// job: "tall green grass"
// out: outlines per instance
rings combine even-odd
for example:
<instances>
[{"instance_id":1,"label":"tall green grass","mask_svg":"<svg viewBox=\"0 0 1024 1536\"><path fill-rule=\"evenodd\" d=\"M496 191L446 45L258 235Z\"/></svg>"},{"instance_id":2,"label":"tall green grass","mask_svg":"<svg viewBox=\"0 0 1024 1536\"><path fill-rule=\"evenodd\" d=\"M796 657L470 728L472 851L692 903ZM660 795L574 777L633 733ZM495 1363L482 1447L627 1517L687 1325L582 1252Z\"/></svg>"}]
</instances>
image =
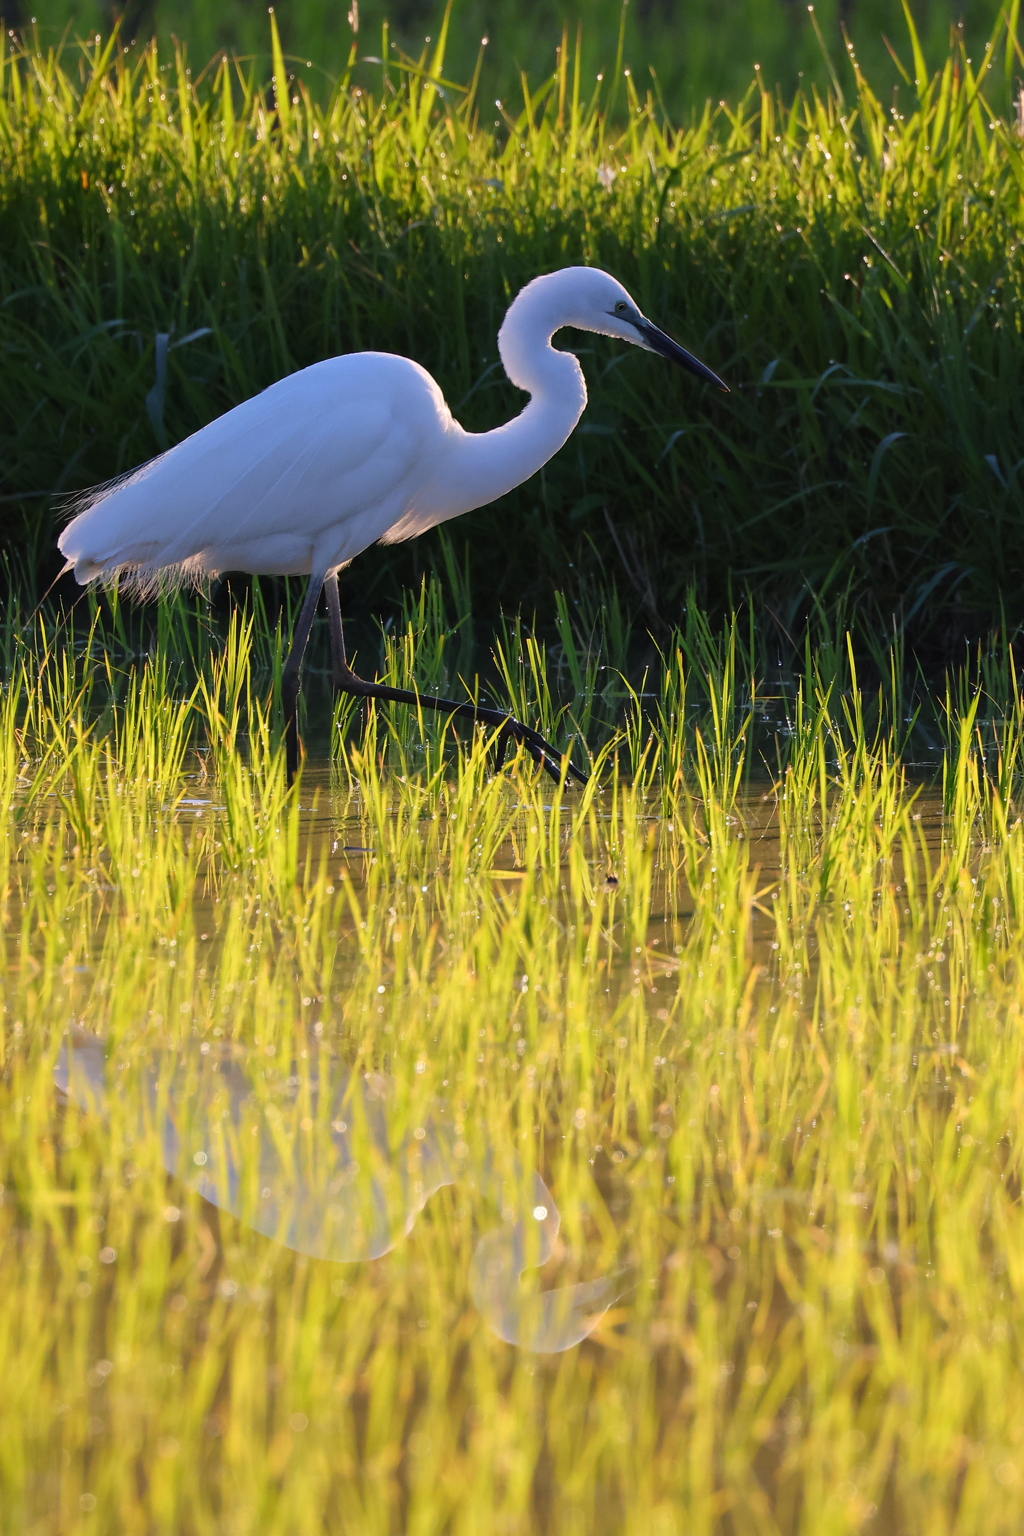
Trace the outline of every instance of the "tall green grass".
<instances>
[{"instance_id":1,"label":"tall green grass","mask_svg":"<svg viewBox=\"0 0 1024 1536\"><path fill-rule=\"evenodd\" d=\"M481 78L486 101L518 94L521 72L536 80L548 73L563 25L571 38L582 23L583 67L588 79L624 64L645 87L654 72L660 92L675 114L702 107L706 100L737 99L747 87L756 64L770 90L780 87L787 97L800 86L827 89L830 75L806 7L783 0L737 0L726 11L706 4L681 5L672 0L588 0L587 4L531 0L527 7L507 0L459 0L456 28L448 45L448 74L453 81L470 78L481 38L488 39ZM185 1L141 0L116 8L101 0L49 0L33 10L43 42L55 42L66 30L73 36L105 35L114 16L120 18L123 41L158 37L163 48L186 42L193 65L225 52L254 59L258 68L270 68L270 51L264 11L237 0L222 0L214 7ZM382 23L388 21L392 43L414 59L437 32L444 7L433 0L360 0L358 7L324 5L321 0L285 0L274 7L285 51L299 68L311 67L317 87L343 71L354 44L360 56L377 55ZM818 28L838 52L842 48L841 28L851 35L882 95L887 95L899 77L885 43L901 25L887 0L825 0L813 10ZM933 65L946 55L951 29L956 26L969 54L981 54L1000 8L990 0L954 7L941 0L924 0L913 7L924 54ZM27 24L29 12L21 0L6 0L7 23Z\"/></svg>"},{"instance_id":2,"label":"tall green grass","mask_svg":"<svg viewBox=\"0 0 1024 1536\"><path fill-rule=\"evenodd\" d=\"M1015 1533L1024 1507L1020 1054L1022 716L1012 657L994 652L918 703L939 748L930 789L907 769L898 655L882 690L862 685L841 631L811 649L785 697L767 697L748 626L695 621L616 705L573 693L590 630L571 624L564 655L497 640L496 672L513 680L529 655L532 707L588 723L596 773L585 790L550 784L524 758L495 777L485 735L454 737L381 710L336 722L332 762L309 760L290 791L246 619L189 674L185 638L123 669L102 627L29 633L13 657L0 705L0 885L7 949L0 985L0 1381L0 1531L13 1533L392 1532L783 1533ZM199 1196L196 1173L167 1172L158 1085L193 1088L175 1111L215 1170L221 1137L248 1143L329 1175L332 1144L315 1079L395 1084L386 1105L394 1172L445 1115L460 1172L381 1259L341 1264L297 1254ZM482 1241L514 1220L541 1175L561 1215L560 1246L531 1282L562 1287L629 1270L629 1283L583 1344L556 1355L514 1348L497 1337L474 1262ZM431 593L408 605L408 631L382 640L396 675L455 666L460 643ZM104 1111L56 1090L74 1030L101 1037L109 1078ZM194 1087L224 1049L254 1085L239 1120L220 1119ZM355 1111L351 1130L364 1173L387 1155L364 1140Z\"/></svg>"},{"instance_id":3,"label":"tall green grass","mask_svg":"<svg viewBox=\"0 0 1024 1536\"><path fill-rule=\"evenodd\" d=\"M582 259L616 271L648 312L706 358L734 387L729 398L707 396L656 360L586 337L581 352L592 403L572 442L496 516L486 509L457 524L451 559L472 585L474 611L488 619L519 602L551 613L556 587L575 602L615 581L661 644L681 620L688 588L719 610L751 588L778 634L798 640L813 585L827 611L869 612L875 630L906 631L927 663L1005 612L1016 623L1021 587L1020 203L1024 164L1012 97L1020 67L1016 7L980 53L957 44L932 75L911 22L905 76L891 105L848 57L853 86L779 96L759 87L679 128L638 77L593 83L569 39L553 74L494 111L474 78L464 89L441 83L450 33L442 28L420 62L347 68L323 102L275 44L270 78L224 57L203 73L155 48L123 54L112 40L84 49L5 46L0 93L0 344L3 348L1 486L14 579L31 587L54 567L52 497L129 468L288 371L334 352L374 345L414 355L435 373L465 425L484 429L520 406L498 368L494 338L507 300L535 272ZM434 538L364 557L352 611L392 605L444 551Z\"/></svg>"}]
</instances>

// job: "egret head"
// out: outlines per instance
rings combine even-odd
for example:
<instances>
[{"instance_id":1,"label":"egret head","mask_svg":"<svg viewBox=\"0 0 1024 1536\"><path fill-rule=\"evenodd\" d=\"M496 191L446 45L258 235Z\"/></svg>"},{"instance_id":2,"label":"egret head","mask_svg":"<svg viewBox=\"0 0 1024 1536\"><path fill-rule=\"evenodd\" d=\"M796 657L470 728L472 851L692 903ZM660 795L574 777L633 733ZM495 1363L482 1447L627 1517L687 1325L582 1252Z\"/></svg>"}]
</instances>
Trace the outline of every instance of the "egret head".
<instances>
[{"instance_id":1,"label":"egret head","mask_svg":"<svg viewBox=\"0 0 1024 1536\"><path fill-rule=\"evenodd\" d=\"M549 338L559 327L568 326L609 336L661 355L719 389L728 392L728 386L713 372L644 316L625 288L612 276L598 268L570 267L536 278L520 292L509 311L503 331L518 318L528 326L531 322L546 330Z\"/></svg>"}]
</instances>

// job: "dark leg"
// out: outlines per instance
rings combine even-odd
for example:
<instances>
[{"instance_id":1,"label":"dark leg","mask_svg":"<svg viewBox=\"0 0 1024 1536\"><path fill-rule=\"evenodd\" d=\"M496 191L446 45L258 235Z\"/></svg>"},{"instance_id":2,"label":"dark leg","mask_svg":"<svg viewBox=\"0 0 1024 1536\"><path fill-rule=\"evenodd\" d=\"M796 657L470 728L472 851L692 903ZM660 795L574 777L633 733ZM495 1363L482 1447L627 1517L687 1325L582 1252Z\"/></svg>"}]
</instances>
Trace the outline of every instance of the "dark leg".
<instances>
[{"instance_id":1,"label":"dark leg","mask_svg":"<svg viewBox=\"0 0 1024 1536\"><path fill-rule=\"evenodd\" d=\"M331 572L325 580L331 634L332 674L335 689L360 697L385 700L440 711L454 717L467 718L501 728L497 744L499 769L504 760L510 739L521 741L535 762L543 766L552 778L559 782L561 774L561 753L537 733L503 711L478 704L452 701L367 681L358 677L347 664L341 619L336 572ZM568 776L584 785L589 778L570 762L566 770Z\"/></svg>"},{"instance_id":2,"label":"dark leg","mask_svg":"<svg viewBox=\"0 0 1024 1536\"><path fill-rule=\"evenodd\" d=\"M326 577L324 585L326 595L329 621L332 664L332 681L336 690L342 690L344 685L343 679L348 670L342 625L337 575L337 571L331 571Z\"/></svg>"},{"instance_id":3,"label":"dark leg","mask_svg":"<svg viewBox=\"0 0 1024 1536\"><path fill-rule=\"evenodd\" d=\"M286 737L287 767L289 782L293 779L298 767L299 747L297 712L301 666L324 580L323 574L312 573L294 631L290 649L283 668L281 685Z\"/></svg>"}]
</instances>

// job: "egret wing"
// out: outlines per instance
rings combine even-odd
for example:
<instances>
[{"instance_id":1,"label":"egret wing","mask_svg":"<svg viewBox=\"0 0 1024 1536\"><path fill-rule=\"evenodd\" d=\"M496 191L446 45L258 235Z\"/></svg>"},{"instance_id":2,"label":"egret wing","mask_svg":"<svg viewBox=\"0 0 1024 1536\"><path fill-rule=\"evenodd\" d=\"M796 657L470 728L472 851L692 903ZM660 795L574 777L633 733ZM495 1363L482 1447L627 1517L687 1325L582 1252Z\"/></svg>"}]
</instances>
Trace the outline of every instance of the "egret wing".
<instances>
[{"instance_id":1,"label":"egret wing","mask_svg":"<svg viewBox=\"0 0 1024 1536\"><path fill-rule=\"evenodd\" d=\"M392 389L373 388L365 369L337 367L356 360L342 357L295 374L227 413L103 494L68 526L59 543L66 558L86 564L86 574L108 573L125 566L145 571L193 565L202 570L309 571L312 555L325 542L339 546L338 560L348 559L387 530L416 460L423 425L422 412L396 413Z\"/></svg>"}]
</instances>

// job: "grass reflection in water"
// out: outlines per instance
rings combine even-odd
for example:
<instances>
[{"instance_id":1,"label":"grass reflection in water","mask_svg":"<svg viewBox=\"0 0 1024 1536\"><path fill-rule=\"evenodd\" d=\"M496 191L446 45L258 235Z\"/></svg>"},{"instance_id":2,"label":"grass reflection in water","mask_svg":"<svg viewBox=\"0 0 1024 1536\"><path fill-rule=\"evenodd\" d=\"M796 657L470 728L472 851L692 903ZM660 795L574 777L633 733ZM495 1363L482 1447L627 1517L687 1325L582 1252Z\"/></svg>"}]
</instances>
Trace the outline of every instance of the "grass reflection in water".
<instances>
[{"instance_id":1,"label":"grass reflection in water","mask_svg":"<svg viewBox=\"0 0 1024 1536\"><path fill-rule=\"evenodd\" d=\"M1016 820L1021 712L1012 688L998 703L962 678L943 715L944 789L925 796L907 781L893 732L865 728L858 693L805 677L771 779L744 788L749 702L727 661L701 685L716 707L640 718L607 742L585 792L538 782L524 762L495 778L482 740L456 743L381 712L291 792L237 632L212 671L180 700L158 662L140 670L111 709L70 651L41 653L1 701L0 856L8 939L0 1088L4 1531L473 1532L1012 1531L1024 1503L1020 1058L1024 830ZM663 702L687 693L678 656L652 690Z\"/></svg>"}]
</instances>

